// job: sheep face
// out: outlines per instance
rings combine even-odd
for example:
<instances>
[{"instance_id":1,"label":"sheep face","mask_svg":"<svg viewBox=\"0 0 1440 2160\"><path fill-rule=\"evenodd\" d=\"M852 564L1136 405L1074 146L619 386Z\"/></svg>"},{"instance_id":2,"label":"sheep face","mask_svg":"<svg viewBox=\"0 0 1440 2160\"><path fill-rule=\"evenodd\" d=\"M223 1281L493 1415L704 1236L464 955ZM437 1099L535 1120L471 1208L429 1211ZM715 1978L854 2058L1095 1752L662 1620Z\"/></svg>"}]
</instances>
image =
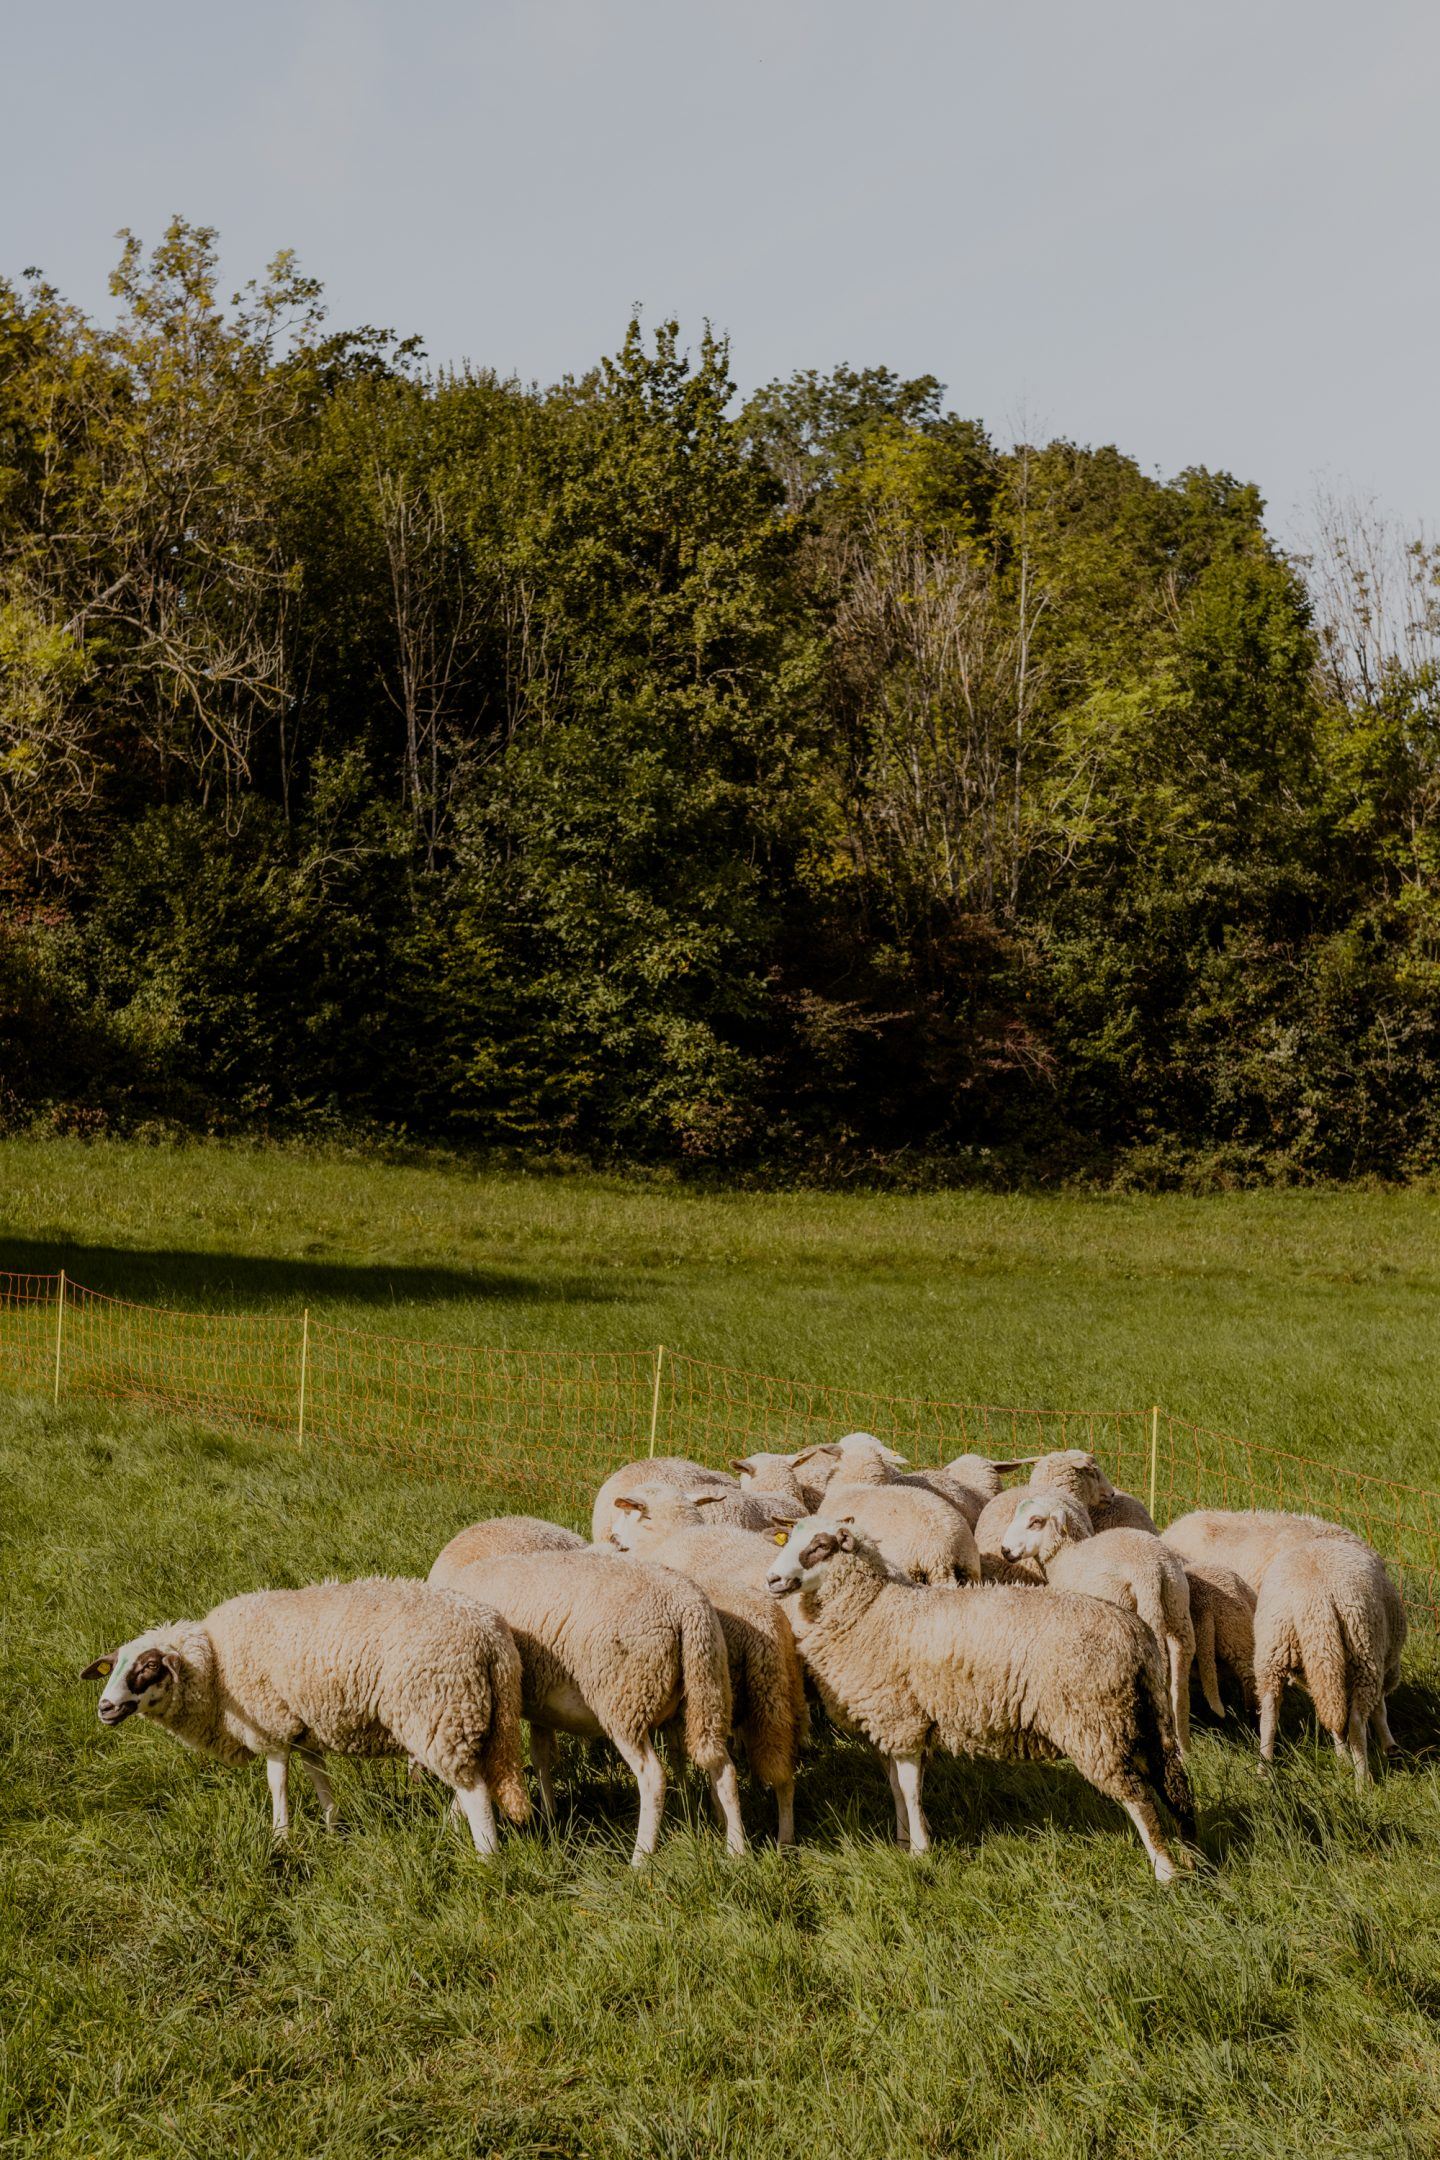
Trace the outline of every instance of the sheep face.
<instances>
[{"instance_id":1,"label":"sheep face","mask_svg":"<svg viewBox=\"0 0 1440 2160\"><path fill-rule=\"evenodd\" d=\"M1009 1561L1038 1560L1042 1565L1052 1560L1062 1544L1078 1541L1092 1534L1089 1519L1083 1507L1067 1493L1048 1493L1022 1501L1001 1544L1002 1555Z\"/></svg>"},{"instance_id":2,"label":"sheep face","mask_svg":"<svg viewBox=\"0 0 1440 2160\"><path fill-rule=\"evenodd\" d=\"M779 1598L786 1597L810 1587L819 1580L826 1566L839 1552L854 1552L856 1544L855 1530L846 1522L815 1517L807 1520L788 1531L777 1531L776 1543L784 1548L766 1573L766 1585L771 1594Z\"/></svg>"},{"instance_id":3,"label":"sheep face","mask_svg":"<svg viewBox=\"0 0 1440 2160\"><path fill-rule=\"evenodd\" d=\"M1032 1468L1030 1482L1033 1487L1042 1488L1055 1485L1070 1493L1088 1509L1102 1508L1115 1499L1115 1488L1089 1450L1071 1449L1055 1452L1038 1458Z\"/></svg>"},{"instance_id":4,"label":"sheep face","mask_svg":"<svg viewBox=\"0 0 1440 2160\"><path fill-rule=\"evenodd\" d=\"M119 1725L137 1711L163 1721L166 1708L173 1699L180 1676L180 1660L176 1654L143 1637L92 1663L82 1671L81 1678L101 1678L105 1682L98 1704L98 1719L107 1726Z\"/></svg>"},{"instance_id":5,"label":"sheep face","mask_svg":"<svg viewBox=\"0 0 1440 2160\"><path fill-rule=\"evenodd\" d=\"M644 1544L648 1533L663 1535L680 1528L691 1528L706 1521L709 1510L719 1506L730 1497L723 1489L697 1488L683 1494L671 1488L662 1488L654 1507L642 1492L615 1496L612 1501L613 1517L608 1539L618 1550L629 1552Z\"/></svg>"}]
</instances>

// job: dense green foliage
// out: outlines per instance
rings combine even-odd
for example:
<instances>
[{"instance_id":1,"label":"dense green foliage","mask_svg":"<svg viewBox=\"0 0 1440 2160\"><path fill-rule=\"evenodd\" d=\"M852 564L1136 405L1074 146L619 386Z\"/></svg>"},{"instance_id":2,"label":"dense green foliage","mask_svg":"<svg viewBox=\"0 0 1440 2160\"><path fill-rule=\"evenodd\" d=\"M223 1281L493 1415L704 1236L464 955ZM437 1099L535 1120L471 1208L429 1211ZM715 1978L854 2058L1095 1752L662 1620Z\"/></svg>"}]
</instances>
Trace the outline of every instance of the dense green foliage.
<instances>
[{"instance_id":1,"label":"dense green foliage","mask_svg":"<svg viewBox=\"0 0 1440 2160\"><path fill-rule=\"evenodd\" d=\"M9 1123L353 1124L600 1157L836 1170L925 1159L973 1173L1220 1161L1238 1175L1410 1174L1440 1161L1440 637L1432 556L1387 556L1364 521L1333 519L1323 560L1305 569L1276 551L1254 488L1199 469L1161 483L1115 449L995 444L927 379L843 368L772 385L737 407L724 342L631 327L617 356L547 391L473 370L434 373L386 332L326 333L317 289L286 257L227 308L217 296L214 235L177 222L150 258L127 238L110 328L86 320L37 277L0 286L0 1108Z\"/></svg>"},{"instance_id":2,"label":"dense green foliage","mask_svg":"<svg viewBox=\"0 0 1440 2160\"><path fill-rule=\"evenodd\" d=\"M817 1746L801 1772L798 1852L727 1864L694 1792L671 1813L653 1869L630 1875L634 1791L604 1752L566 1756L560 1836L511 1833L489 1871L398 1765L337 1765L351 1835L327 1840L302 1794L290 1850L271 1854L263 1778L199 1762L154 1731L103 1732L77 1668L125 1632L255 1584L423 1565L489 1493L135 1409L0 1402L7 1564L0 1574L6 1774L0 1802L0 2155L85 2160L233 2152L250 2160L472 2154L608 2160L791 2160L799 2139L829 2153L1026 2160L1407 2160L1434 2153L1440 2126L1437 1660L1428 1630L1413 1635L1393 1718L1404 1754L1359 1800L1298 1702L1270 1781L1238 1727L1198 1729L1193 1762L1205 1865L1194 1882L1159 1892L1128 1826L1064 1767L937 1763L926 1785L937 1848L923 1864L897 1854L879 1761L858 1745ZM1115 1197L722 1193L626 1179L498 1176L291 1151L21 1143L0 1146L8 1262L55 1265L129 1294L261 1312L313 1310L427 1338L623 1346L665 1340L831 1381L1069 1403L1163 1398L1260 1439L1435 1483L1433 1352L1440 1291L1440 1201L1426 1191ZM762 1796L746 1789L751 1828L768 1828Z\"/></svg>"}]
</instances>

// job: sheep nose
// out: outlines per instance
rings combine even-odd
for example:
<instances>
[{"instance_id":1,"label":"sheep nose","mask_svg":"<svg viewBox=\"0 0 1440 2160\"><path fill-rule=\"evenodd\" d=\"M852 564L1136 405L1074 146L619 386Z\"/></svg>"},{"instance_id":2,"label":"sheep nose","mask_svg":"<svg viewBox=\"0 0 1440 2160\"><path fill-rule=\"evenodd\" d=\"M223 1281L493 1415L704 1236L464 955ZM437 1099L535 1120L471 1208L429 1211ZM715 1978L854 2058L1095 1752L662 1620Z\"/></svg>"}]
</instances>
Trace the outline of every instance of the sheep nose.
<instances>
[{"instance_id":1,"label":"sheep nose","mask_svg":"<svg viewBox=\"0 0 1440 2160\"><path fill-rule=\"evenodd\" d=\"M108 1726L112 1726L124 1721L133 1711L137 1705L130 1701L111 1702L100 1702L98 1709L99 1720Z\"/></svg>"}]
</instances>

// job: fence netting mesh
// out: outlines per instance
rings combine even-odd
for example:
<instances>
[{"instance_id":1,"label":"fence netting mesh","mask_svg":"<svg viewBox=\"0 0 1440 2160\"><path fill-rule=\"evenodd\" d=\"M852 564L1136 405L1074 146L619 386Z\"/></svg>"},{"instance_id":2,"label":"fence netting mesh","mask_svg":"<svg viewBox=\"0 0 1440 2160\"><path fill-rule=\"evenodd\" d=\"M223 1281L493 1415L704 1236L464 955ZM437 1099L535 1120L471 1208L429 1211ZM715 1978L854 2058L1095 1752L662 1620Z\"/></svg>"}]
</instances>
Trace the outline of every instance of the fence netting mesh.
<instances>
[{"instance_id":1,"label":"fence netting mesh","mask_svg":"<svg viewBox=\"0 0 1440 2160\"><path fill-rule=\"evenodd\" d=\"M757 1450L792 1450L857 1430L870 1431L923 1467L967 1451L1007 1459L1071 1447L1092 1450L1116 1484L1149 1500L1162 1525L1192 1506L1271 1507L1317 1513L1361 1533L1395 1565L1414 1616L1440 1625L1439 1492L1215 1432L1164 1410L1023 1410L798 1382L666 1351L571 1352L487 1348L358 1330L315 1316L245 1315L159 1308L101 1294L60 1275L0 1273L0 1384L13 1393L132 1402L266 1435L295 1447L367 1456L403 1472L465 1479L479 1496L585 1524L595 1487L622 1462L654 1453L718 1464Z\"/></svg>"}]
</instances>

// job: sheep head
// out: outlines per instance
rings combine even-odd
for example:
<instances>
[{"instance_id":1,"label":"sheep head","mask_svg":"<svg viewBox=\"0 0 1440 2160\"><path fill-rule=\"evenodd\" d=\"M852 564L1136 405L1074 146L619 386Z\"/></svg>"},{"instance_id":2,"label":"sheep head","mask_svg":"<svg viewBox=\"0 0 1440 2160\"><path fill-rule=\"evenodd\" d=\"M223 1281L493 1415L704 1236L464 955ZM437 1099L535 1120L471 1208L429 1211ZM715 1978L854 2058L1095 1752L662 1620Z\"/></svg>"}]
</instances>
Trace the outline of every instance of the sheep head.
<instances>
[{"instance_id":1,"label":"sheep head","mask_svg":"<svg viewBox=\"0 0 1440 2160\"><path fill-rule=\"evenodd\" d=\"M1063 1545L1079 1542L1093 1535L1093 1527L1087 1509L1067 1491L1050 1489L1023 1498L1001 1543L1002 1556L1009 1561L1036 1560L1043 1566L1050 1562Z\"/></svg>"}]
</instances>

